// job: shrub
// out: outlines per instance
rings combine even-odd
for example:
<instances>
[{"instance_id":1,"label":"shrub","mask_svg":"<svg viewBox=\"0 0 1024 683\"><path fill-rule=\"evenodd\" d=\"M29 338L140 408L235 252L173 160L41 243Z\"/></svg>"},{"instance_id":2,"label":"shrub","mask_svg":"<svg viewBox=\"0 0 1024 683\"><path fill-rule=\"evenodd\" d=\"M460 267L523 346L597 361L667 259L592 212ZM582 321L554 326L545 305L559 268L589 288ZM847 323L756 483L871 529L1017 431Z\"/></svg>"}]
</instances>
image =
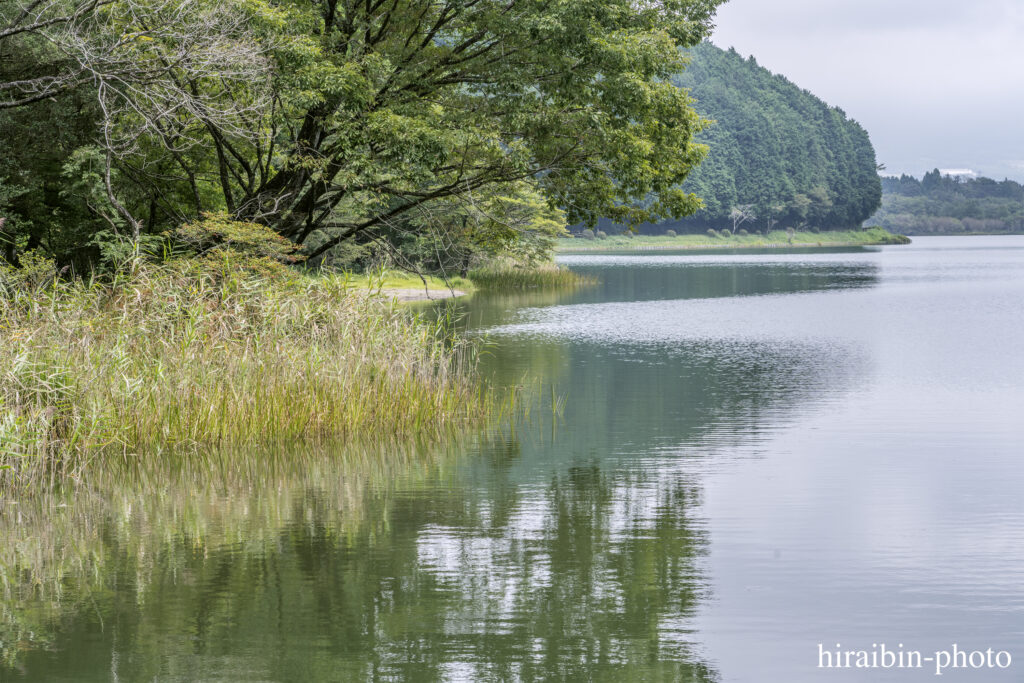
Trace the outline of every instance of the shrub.
<instances>
[{"instance_id":1,"label":"shrub","mask_svg":"<svg viewBox=\"0 0 1024 683\"><path fill-rule=\"evenodd\" d=\"M584 239L593 240L595 237L595 232L591 229L584 229L581 234Z\"/></svg>"},{"instance_id":2,"label":"shrub","mask_svg":"<svg viewBox=\"0 0 1024 683\"><path fill-rule=\"evenodd\" d=\"M633 238L636 234L631 230L627 230L622 234L626 237L629 238Z\"/></svg>"},{"instance_id":3,"label":"shrub","mask_svg":"<svg viewBox=\"0 0 1024 683\"><path fill-rule=\"evenodd\" d=\"M719 236L717 231L716 230L712 228L707 230L707 234L709 237L716 238Z\"/></svg>"},{"instance_id":4,"label":"shrub","mask_svg":"<svg viewBox=\"0 0 1024 683\"><path fill-rule=\"evenodd\" d=\"M676 237L677 235L676 231L671 229L670 229L665 232L666 236L671 237Z\"/></svg>"},{"instance_id":5,"label":"shrub","mask_svg":"<svg viewBox=\"0 0 1024 683\"><path fill-rule=\"evenodd\" d=\"M209 213L204 213L201 221L190 224L185 224L169 233L172 240L192 254L198 256L215 256L218 261L221 255L228 253L249 258L261 258L282 263L293 264L303 260L298 254L299 246L278 234L268 227L259 224L232 220L226 213Z\"/></svg>"},{"instance_id":6,"label":"shrub","mask_svg":"<svg viewBox=\"0 0 1024 683\"><path fill-rule=\"evenodd\" d=\"M16 291L23 290L35 292L52 283L57 274L55 262L36 251L31 251L21 255L19 267L9 265L4 261L0 259L0 294L6 293L13 295Z\"/></svg>"},{"instance_id":7,"label":"shrub","mask_svg":"<svg viewBox=\"0 0 1024 683\"><path fill-rule=\"evenodd\" d=\"M727 228L720 230L720 235L723 237L727 238L731 236L733 236L732 235L731 231Z\"/></svg>"},{"instance_id":8,"label":"shrub","mask_svg":"<svg viewBox=\"0 0 1024 683\"><path fill-rule=\"evenodd\" d=\"M596 234L597 238L600 239L606 239L607 237L607 233L603 231L599 230L598 230Z\"/></svg>"},{"instance_id":9,"label":"shrub","mask_svg":"<svg viewBox=\"0 0 1024 683\"><path fill-rule=\"evenodd\" d=\"M745 229L739 229L737 232L738 235L743 236L748 236L749 232Z\"/></svg>"}]
</instances>

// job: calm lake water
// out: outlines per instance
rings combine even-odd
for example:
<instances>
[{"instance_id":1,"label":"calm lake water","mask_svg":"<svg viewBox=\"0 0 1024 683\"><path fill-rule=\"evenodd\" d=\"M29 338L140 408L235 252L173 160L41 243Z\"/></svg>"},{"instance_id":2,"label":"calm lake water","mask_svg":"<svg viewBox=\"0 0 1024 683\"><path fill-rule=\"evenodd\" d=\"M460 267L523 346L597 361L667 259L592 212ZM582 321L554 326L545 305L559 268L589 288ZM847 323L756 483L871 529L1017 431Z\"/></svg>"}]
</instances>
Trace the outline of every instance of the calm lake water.
<instances>
[{"instance_id":1,"label":"calm lake water","mask_svg":"<svg viewBox=\"0 0 1024 683\"><path fill-rule=\"evenodd\" d=\"M0 616L0 680L512 681L516 680L813 681L914 681L935 679L934 662L917 669L821 670L819 649L870 650L875 643L896 651L1004 650L1014 659L1009 669L947 669L942 681L1020 681L1024 671L1024 237L919 238L910 246L865 249L562 256L565 265L600 278L601 285L571 293L484 297L457 304L470 331L490 339L484 370L502 383L541 387L527 423L442 449L391 449L387 454L326 452L260 455L178 464L53 502L64 507L9 506L0 519L0 538L26 565L2 568L7 598Z\"/></svg>"}]
</instances>

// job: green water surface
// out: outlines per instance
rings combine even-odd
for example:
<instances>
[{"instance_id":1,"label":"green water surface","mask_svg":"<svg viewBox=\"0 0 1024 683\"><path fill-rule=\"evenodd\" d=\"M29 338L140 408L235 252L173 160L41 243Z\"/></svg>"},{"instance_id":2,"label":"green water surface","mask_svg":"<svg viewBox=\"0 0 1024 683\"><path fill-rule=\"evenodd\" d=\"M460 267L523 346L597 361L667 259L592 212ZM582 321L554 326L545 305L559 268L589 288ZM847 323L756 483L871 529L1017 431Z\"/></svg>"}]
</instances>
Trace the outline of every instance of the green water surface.
<instances>
[{"instance_id":1,"label":"green water surface","mask_svg":"<svg viewBox=\"0 0 1024 683\"><path fill-rule=\"evenodd\" d=\"M905 247L748 252L563 256L565 265L598 277L601 285L573 292L478 296L456 304L467 332L487 339L482 369L497 383L529 386L536 396L526 421L488 434L469 434L443 447L296 447L287 453L251 451L137 466L45 501L8 503L1 512L0 680L25 681L820 681L932 680L932 671L820 671L817 644L907 643L927 652L952 644L1024 652L1024 237L922 238ZM952 672L941 680L1021 680L1017 665L1006 671Z\"/></svg>"}]
</instances>

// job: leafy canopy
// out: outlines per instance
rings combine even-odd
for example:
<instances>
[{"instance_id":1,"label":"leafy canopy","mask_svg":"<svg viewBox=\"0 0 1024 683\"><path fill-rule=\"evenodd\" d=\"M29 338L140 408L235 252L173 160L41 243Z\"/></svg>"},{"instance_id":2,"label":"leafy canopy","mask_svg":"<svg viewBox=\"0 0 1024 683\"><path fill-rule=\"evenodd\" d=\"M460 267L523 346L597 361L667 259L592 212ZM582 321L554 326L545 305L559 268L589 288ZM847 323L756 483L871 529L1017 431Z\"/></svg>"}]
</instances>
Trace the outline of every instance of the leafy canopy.
<instances>
[{"instance_id":1,"label":"leafy canopy","mask_svg":"<svg viewBox=\"0 0 1024 683\"><path fill-rule=\"evenodd\" d=\"M51 125L73 132L45 166L33 162L32 148L14 150L29 168L17 176L0 168L0 212L18 232L9 243L21 249L41 246L72 255L101 231L126 232L136 241L198 219L205 212L225 212L234 219L268 226L316 257L353 238L365 241L416 228L415 213L439 203L472 204L477 196L508 197L524 188L536 189L550 209L561 208L567 221L593 223L599 216L630 223L685 216L700 207L698 198L679 187L707 151L693 140L703 124L686 92L669 81L685 65L679 49L706 38L719 0L123 0L116 2L56 1L45 3L29 28L3 40L6 53L17 53L16 70L0 76L32 83L24 92L11 90L9 105L34 100L0 116L3 126L17 125L17 140L29 140L35 127ZM0 10L0 27L16 20L20 14ZM60 189L44 195L26 190L41 186ZM51 10L65 19L49 24ZM29 216L59 216L55 222Z\"/></svg>"}]
</instances>

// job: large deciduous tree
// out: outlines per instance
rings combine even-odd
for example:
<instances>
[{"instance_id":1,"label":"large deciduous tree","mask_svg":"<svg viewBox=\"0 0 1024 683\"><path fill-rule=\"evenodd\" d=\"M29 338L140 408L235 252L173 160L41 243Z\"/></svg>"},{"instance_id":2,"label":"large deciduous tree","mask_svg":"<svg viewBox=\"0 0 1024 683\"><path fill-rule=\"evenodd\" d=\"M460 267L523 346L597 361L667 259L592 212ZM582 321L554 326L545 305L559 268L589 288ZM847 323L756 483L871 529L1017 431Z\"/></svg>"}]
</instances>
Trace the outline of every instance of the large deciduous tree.
<instances>
[{"instance_id":1,"label":"large deciduous tree","mask_svg":"<svg viewBox=\"0 0 1024 683\"><path fill-rule=\"evenodd\" d=\"M212 159L200 155L181 160L178 180L218 190L214 199L195 191L193 213L222 205L240 218L264 222L317 255L360 233L379 231L406 221L412 211L428 203L469 197L473 192L532 179L574 221L591 221L603 215L628 222L688 214L699 201L677 188L706 150L692 141L701 124L685 92L671 85L667 78L683 66L678 48L696 43L708 33L717 0L330 0L289 0L248 5L274 59L274 109L269 118L252 118L253 128L245 132L206 126Z\"/></svg>"},{"instance_id":2,"label":"large deciduous tree","mask_svg":"<svg viewBox=\"0 0 1024 683\"><path fill-rule=\"evenodd\" d=\"M514 188L535 187L573 223L607 217L626 223L689 215L700 201L678 187L707 151L693 139L703 124L686 93L668 80L684 66L679 49L706 38L719 0L47 0L0 0L19 11L0 14L0 25L33 27L18 34L41 36L48 54L25 83L0 89L0 101L12 106L80 87L93 93L98 123L94 149L80 152L70 162L71 172L104 166L92 181L90 208L112 226L129 227L135 235L167 229L207 211L226 211L240 219L264 223L317 257L350 238L372 239L393 231L416 230L426 210L500 196ZM95 200L97 186L105 191L106 201Z\"/></svg>"},{"instance_id":3,"label":"large deciduous tree","mask_svg":"<svg viewBox=\"0 0 1024 683\"><path fill-rule=\"evenodd\" d=\"M114 230L137 241L147 227L153 232L195 217L188 202L177 193L201 189L194 181L190 188L177 181L195 171L185 159L202 160L209 157L209 135L250 136L270 109L269 62L264 54L274 41L258 40L250 25L252 17L240 3L211 0L0 0L0 124L5 130L0 142L0 211L10 210L29 247L47 246L52 253L65 253L95 240L97 232ZM19 238L16 230L0 235L10 261Z\"/></svg>"}]
</instances>

